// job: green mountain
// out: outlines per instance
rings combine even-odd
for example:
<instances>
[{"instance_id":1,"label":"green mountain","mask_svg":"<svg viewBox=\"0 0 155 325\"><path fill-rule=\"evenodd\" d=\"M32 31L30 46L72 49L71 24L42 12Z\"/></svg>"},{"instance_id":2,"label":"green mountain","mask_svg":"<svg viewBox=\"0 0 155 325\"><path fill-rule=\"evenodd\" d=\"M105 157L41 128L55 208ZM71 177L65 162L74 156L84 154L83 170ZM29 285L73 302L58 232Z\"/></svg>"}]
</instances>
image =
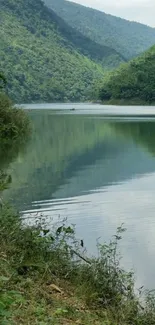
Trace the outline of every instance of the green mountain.
<instances>
[{"instance_id":1,"label":"green mountain","mask_svg":"<svg viewBox=\"0 0 155 325\"><path fill-rule=\"evenodd\" d=\"M100 99L104 101L119 102L124 101L128 103L155 103L155 45L151 49L146 52L141 56L133 60L126 64L124 64L119 68L108 76L101 88L99 94Z\"/></svg>"},{"instance_id":2,"label":"green mountain","mask_svg":"<svg viewBox=\"0 0 155 325\"><path fill-rule=\"evenodd\" d=\"M94 80L103 78L104 71L101 66L93 61L101 62L103 66L111 65L111 60L114 67L124 60L117 52L104 46L97 44L69 26L51 10L46 7L41 0L0 0L1 9L0 46L0 69L5 75L8 82L8 88L9 94L13 100L20 103L24 102L43 101L75 101L88 99L91 84ZM115 57L115 64L113 59Z\"/></svg>"},{"instance_id":3,"label":"green mountain","mask_svg":"<svg viewBox=\"0 0 155 325\"><path fill-rule=\"evenodd\" d=\"M126 59L130 59L140 54L146 50L150 47L155 44L155 29L136 22L131 22L93 9L85 7L81 5L64 0L44 0L45 4L52 9L60 16L71 26L75 28L83 34L99 44L105 45L115 49L117 51L123 55Z\"/></svg>"}]
</instances>

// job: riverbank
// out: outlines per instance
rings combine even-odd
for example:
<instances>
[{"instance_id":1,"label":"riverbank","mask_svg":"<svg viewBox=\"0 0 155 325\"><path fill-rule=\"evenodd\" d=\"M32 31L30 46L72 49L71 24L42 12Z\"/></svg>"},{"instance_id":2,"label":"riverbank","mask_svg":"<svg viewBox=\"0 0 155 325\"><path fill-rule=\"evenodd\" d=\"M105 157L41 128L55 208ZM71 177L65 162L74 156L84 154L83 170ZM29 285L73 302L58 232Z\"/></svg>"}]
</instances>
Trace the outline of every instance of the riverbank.
<instances>
[{"instance_id":1,"label":"riverbank","mask_svg":"<svg viewBox=\"0 0 155 325\"><path fill-rule=\"evenodd\" d=\"M105 100L100 103L103 105L110 105L127 106L155 106L155 102L150 102L152 103L144 101L137 98L136 100L136 98L131 100L121 99L115 99Z\"/></svg>"},{"instance_id":2,"label":"riverbank","mask_svg":"<svg viewBox=\"0 0 155 325\"><path fill-rule=\"evenodd\" d=\"M1 287L0 298L0 316L1 324L7 324L11 325L22 324L38 324L42 325L53 324L94 324L127 325L131 324L138 325L155 324L155 307L154 309L155 298L151 293L145 294L143 306L142 307L141 296L137 297L134 292L134 278L132 274L124 271L120 265L120 261L117 249L118 243L121 238L124 229L119 228L113 241L108 244L98 246L98 257L92 258L87 256L83 247L83 242L76 240L75 231L63 221L56 224L49 230L42 218L38 219L35 226L31 227L24 225L21 218L18 213L4 204L0 211L0 283Z\"/></svg>"}]
</instances>

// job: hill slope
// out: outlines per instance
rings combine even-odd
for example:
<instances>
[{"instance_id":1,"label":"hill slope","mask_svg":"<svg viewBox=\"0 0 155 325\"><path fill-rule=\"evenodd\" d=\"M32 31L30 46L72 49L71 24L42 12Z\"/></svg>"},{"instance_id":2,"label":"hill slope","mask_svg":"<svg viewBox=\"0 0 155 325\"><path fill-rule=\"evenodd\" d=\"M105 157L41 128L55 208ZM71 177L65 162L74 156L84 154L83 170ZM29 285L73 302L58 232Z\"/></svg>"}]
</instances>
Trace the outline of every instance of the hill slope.
<instances>
[{"instance_id":1,"label":"hill slope","mask_svg":"<svg viewBox=\"0 0 155 325\"><path fill-rule=\"evenodd\" d=\"M79 51L82 54L89 57L91 59L102 64L104 68L113 68L117 66L122 62L126 61L126 58L116 50L111 47L97 43L90 38L86 36L84 36L81 32L67 24L66 22L51 9L49 8L50 12L53 22L57 25L57 29L61 35L69 41L75 49Z\"/></svg>"},{"instance_id":2,"label":"hill slope","mask_svg":"<svg viewBox=\"0 0 155 325\"><path fill-rule=\"evenodd\" d=\"M94 41L100 44L109 46L116 50L128 59L130 59L140 54L146 50L155 43L155 29L136 22L130 22L124 19L119 18L111 15L106 14L97 10L85 7L81 5L64 0L44 0L45 4L52 9L60 16L71 26L77 29L84 35L90 38Z\"/></svg>"},{"instance_id":3,"label":"hill slope","mask_svg":"<svg viewBox=\"0 0 155 325\"><path fill-rule=\"evenodd\" d=\"M121 101L132 102L133 104L142 102L147 103L155 103L155 46L154 46L138 58L135 59L126 64L124 64L110 75L101 88L99 96L101 100L105 101L106 100L112 100L113 102L117 101L117 102Z\"/></svg>"},{"instance_id":4,"label":"hill slope","mask_svg":"<svg viewBox=\"0 0 155 325\"><path fill-rule=\"evenodd\" d=\"M8 87L10 96L17 102L47 101L70 100L86 100L90 86L93 80L103 77L103 71L101 67L82 54L85 54L97 61L102 61L107 60L108 54L102 46L98 45L99 56L95 49L94 43L78 33L69 27L53 12L44 5L41 0L1 0L0 56L1 57L0 70L4 72L8 81Z\"/></svg>"}]
</instances>

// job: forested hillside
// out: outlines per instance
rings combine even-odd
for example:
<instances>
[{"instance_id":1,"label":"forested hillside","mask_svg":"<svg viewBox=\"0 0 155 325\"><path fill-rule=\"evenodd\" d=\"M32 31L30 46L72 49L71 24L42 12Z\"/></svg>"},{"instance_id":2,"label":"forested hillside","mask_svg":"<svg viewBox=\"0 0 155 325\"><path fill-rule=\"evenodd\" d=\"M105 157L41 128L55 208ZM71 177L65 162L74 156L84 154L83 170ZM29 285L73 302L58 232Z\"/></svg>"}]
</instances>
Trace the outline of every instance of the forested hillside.
<instances>
[{"instance_id":1,"label":"forested hillside","mask_svg":"<svg viewBox=\"0 0 155 325\"><path fill-rule=\"evenodd\" d=\"M155 103L155 45L151 49L146 52L141 56L133 60L128 63L123 65L115 71L111 73L105 81L100 90L99 95L100 99L104 101L118 102L125 101L131 103Z\"/></svg>"},{"instance_id":2,"label":"forested hillside","mask_svg":"<svg viewBox=\"0 0 155 325\"><path fill-rule=\"evenodd\" d=\"M99 44L105 45L115 49L117 51L123 55L126 59L130 59L140 54L146 50L150 47L155 44L155 29L136 22L130 22L124 19L119 18L90 8L85 7L81 5L64 0L44 0L47 6L51 8L60 16L71 26L75 28L83 34Z\"/></svg>"},{"instance_id":3,"label":"forested hillside","mask_svg":"<svg viewBox=\"0 0 155 325\"><path fill-rule=\"evenodd\" d=\"M116 60L121 63L122 59L116 52L106 47L102 46L96 44L73 29L67 26L68 25L52 11L45 6L41 0L0 0L1 17L0 36L0 54L1 60L0 65L0 69L5 75L8 82L8 90L11 97L15 102L50 101L69 100L74 101L87 99L91 83L98 78L101 79L104 73L102 68L90 59L91 58L104 64L104 59L107 66L110 57L115 56Z\"/></svg>"}]
</instances>

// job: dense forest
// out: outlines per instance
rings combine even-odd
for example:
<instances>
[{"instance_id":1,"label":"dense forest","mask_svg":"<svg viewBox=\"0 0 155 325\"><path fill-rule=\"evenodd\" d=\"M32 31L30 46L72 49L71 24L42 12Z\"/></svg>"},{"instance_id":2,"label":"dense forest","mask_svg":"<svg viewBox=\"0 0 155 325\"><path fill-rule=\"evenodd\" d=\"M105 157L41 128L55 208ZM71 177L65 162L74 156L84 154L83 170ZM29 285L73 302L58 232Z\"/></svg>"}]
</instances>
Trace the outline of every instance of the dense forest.
<instances>
[{"instance_id":1,"label":"dense forest","mask_svg":"<svg viewBox=\"0 0 155 325\"><path fill-rule=\"evenodd\" d=\"M131 22L93 9L84 7L84 6L64 0L44 0L47 6L51 8L71 26L75 28L83 34L99 44L105 45L115 49L117 51L123 55L126 59L130 59L140 54L146 50L150 47L155 43L155 29L136 22Z\"/></svg>"},{"instance_id":2,"label":"dense forest","mask_svg":"<svg viewBox=\"0 0 155 325\"><path fill-rule=\"evenodd\" d=\"M121 64L127 62L129 58L136 55L155 42L155 29L136 23L130 23L124 20L72 3L61 0L56 1L50 0L40 1L42 0L19 0L18 2L14 0L1 0L1 24L0 35L1 41L0 52L1 62L0 71L5 74L7 82L7 90L10 97L17 103L32 102L82 101L92 98L92 88L96 92L95 85L100 84L105 77L107 70L116 68Z\"/></svg>"},{"instance_id":3,"label":"dense forest","mask_svg":"<svg viewBox=\"0 0 155 325\"><path fill-rule=\"evenodd\" d=\"M102 67L90 59L91 58L98 62L99 61L106 65L110 64L111 57L114 55L119 64L123 59L115 51L96 44L79 33L73 30L60 18L53 12L45 6L41 0L19 0L18 2L14 0L1 1L1 27L0 32L1 44L0 48L1 66L1 71L5 72L8 83L9 96L17 102L48 101L83 100L87 99L90 86L93 80L102 78L104 73Z\"/></svg>"},{"instance_id":4,"label":"dense forest","mask_svg":"<svg viewBox=\"0 0 155 325\"><path fill-rule=\"evenodd\" d=\"M115 71L110 74L104 82L99 92L99 98L103 101L111 101L111 103L125 103L123 102L130 103L148 103L150 104L155 102L155 45L149 50L144 53L144 54L128 63L124 64L119 68Z\"/></svg>"}]
</instances>

